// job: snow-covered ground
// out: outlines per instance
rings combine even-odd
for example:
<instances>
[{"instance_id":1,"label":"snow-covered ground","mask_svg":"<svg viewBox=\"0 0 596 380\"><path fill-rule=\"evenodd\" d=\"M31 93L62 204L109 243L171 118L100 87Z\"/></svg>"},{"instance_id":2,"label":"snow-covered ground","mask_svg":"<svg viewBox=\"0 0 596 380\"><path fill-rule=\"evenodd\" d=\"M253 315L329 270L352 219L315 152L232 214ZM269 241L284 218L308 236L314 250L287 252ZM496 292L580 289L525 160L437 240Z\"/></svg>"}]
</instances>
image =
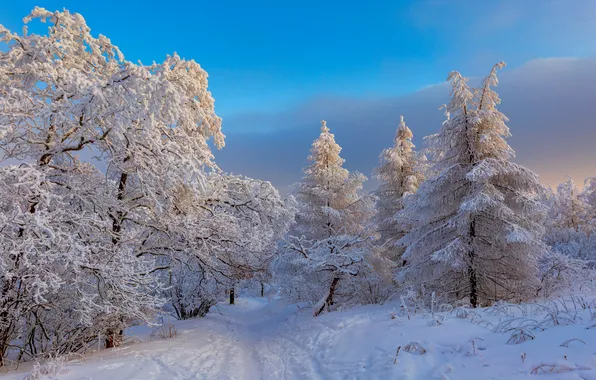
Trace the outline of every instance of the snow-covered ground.
<instances>
[{"instance_id":1,"label":"snow-covered ground","mask_svg":"<svg viewBox=\"0 0 596 380\"><path fill-rule=\"evenodd\" d=\"M137 329L137 336L145 342L110 350L69 362L56 378L65 380L98 379L118 380L181 379L469 379L522 379L531 378L596 380L596 328L589 302L578 298L547 306L533 305L495 307L471 313L464 309L434 314L408 313L401 308L400 302L359 307L312 317L312 309L265 298L239 298L236 305L222 305L213 308L206 318L175 322L178 334L176 338L149 342L147 330ZM1 375L2 380L22 379L26 373L23 366L19 371ZM525 332L534 338L515 345L512 336L522 339Z\"/></svg>"}]
</instances>

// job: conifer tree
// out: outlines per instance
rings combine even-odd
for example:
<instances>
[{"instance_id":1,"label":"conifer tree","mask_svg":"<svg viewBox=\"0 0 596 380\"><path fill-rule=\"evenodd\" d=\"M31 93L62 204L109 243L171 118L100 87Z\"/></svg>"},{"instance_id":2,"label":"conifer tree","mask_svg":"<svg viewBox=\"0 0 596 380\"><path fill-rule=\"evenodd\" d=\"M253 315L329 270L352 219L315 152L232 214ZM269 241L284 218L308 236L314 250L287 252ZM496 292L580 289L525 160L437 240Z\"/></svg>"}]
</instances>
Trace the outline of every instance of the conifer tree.
<instances>
[{"instance_id":1,"label":"conifer tree","mask_svg":"<svg viewBox=\"0 0 596 380\"><path fill-rule=\"evenodd\" d=\"M334 136L323 121L319 138L314 141L309 159L312 163L303 170L305 174L301 182L295 185L295 195L297 203L296 223L287 240L286 251L276 263L279 275L285 276L283 281L304 297L313 297L320 300L313 313L317 315L334 304L334 296L339 286L356 277L364 264L372 234L368 224L374 213L374 197L360 195L366 177L359 173L351 173L343 167L344 159L340 157L341 148L335 141Z\"/></svg>"},{"instance_id":2,"label":"conifer tree","mask_svg":"<svg viewBox=\"0 0 596 380\"><path fill-rule=\"evenodd\" d=\"M376 193L378 198L376 204L377 213L375 218L379 235L378 243L384 245L390 253L390 257L396 261L403 251L394 246L396 241L405 235L404 223L396 218L397 213L404 208L404 198L416 192L424 177L414 150L415 146L412 141L413 136L412 132L407 126L402 115L396 134L393 146L382 151L380 155L380 165L375 169L375 174L381 183Z\"/></svg>"},{"instance_id":3,"label":"conifer tree","mask_svg":"<svg viewBox=\"0 0 596 380\"><path fill-rule=\"evenodd\" d=\"M341 147L335 142L335 138L327 126L325 121L322 121L321 134L313 143L309 159L312 163L303 170L305 174L301 182L295 185L295 196L299 206L295 234L304 236L309 239L323 239L342 234L359 234L363 229L363 222L367 222L372 213L370 197L361 197L362 184L368 179L359 172L351 173L343 167L345 160L340 157Z\"/></svg>"},{"instance_id":4,"label":"conifer tree","mask_svg":"<svg viewBox=\"0 0 596 380\"><path fill-rule=\"evenodd\" d=\"M492 89L498 82L496 73L505 63L496 64L480 89L470 90L466 78L453 71L448 78L452 85L452 99L447 108L447 118L438 134L430 137L433 165L431 169L435 176L426 180L419 189L414 201L406 207L405 214L417 217L416 227L399 242L407 247L404 257L409 261L402 277L430 291L435 291L449 301L468 299L473 307L490 304L501 299L516 300L534 293L537 280L537 261L544 249L540 241L542 230L540 222L545 210L537 199L541 186L537 175L525 167L509 162L515 155L505 140L510 134L506 123L508 119L496 107L501 101Z\"/></svg>"}]
</instances>

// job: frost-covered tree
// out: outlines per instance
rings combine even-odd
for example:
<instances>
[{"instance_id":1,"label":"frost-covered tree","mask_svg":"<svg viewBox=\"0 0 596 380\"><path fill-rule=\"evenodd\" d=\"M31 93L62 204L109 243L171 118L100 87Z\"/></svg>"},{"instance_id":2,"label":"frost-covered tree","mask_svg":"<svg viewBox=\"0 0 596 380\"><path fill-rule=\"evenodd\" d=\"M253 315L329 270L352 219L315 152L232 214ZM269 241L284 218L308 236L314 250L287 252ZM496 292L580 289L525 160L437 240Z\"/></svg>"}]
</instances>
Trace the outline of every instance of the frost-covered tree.
<instances>
[{"instance_id":1,"label":"frost-covered tree","mask_svg":"<svg viewBox=\"0 0 596 380\"><path fill-rule=\"evenodd\" d=\"M335 142L335 138L327 126L322 120L321 135L313 142L309 159L312 163L304 169L304 176L301 182L294 185L294 194L298 203L298 210L293 235L303 235L310 239L322 239L341 234L355 234L360 233L373 214L371 208L371 197L361 196L363 184L367 178L359 172L351 173L343 167L345 160L340 157L341 147Z\"/></svg>"},{"instance_id":2,"label":"frost-covered tree","mask_svg":"<svg viewBox=\"0 0 596 380\"><path fill-rule=\"evenodd\" d=\"M572 229L578 231L586 224L590 210L589 205L585 200L582 193L570 176L566 181L558 185L557 189L552 199L552 204L549 217L549 222L558 228Z\"/></svg>"},{"instance_id":3,"label":"frost-covered tree","mask_svg":"<svg viewBox=\"0 0 596 380\"><path fill-rule=\"evenodd\" d=\"M565 182L561 183L545 202L549 210L548 219L546 223L547 231L544 236L545 243L558 253L563 254L573 259L590 260L596 260L596 242L595 225L591 216L590 195L590 185L582 192L572 179L568 178Z\"/></svg>"},{"instance_id":4,"label":"frost-covered tree","mask_svg":"<svg viewBox=\"0 0 596 380\"><path fill-rule=\"evenodd\" d=\"M380 164L375 170L375 174L380 182L379 189L375 192L378 198L376 204L377 213L375 218L379 235L378 244L385 245L394 261L400 258L402 250L394 246L396 241L405 235L407 223L396 218L398 212L404 208L404 197L415 193L424 178L418 158L414 149L415 147L412 141L413 136L412 132L407 126L402 115L396 134L393 146L382 151L380 158Z\"/></svg>"},{"instance_id":5,"label":"frost-covered tree","mask_svg":"<svg viewBox=\"0 0 596 380\"><path fill-rule=\"evenodd\" d=\"M502 299L514 300L534 294L537 282L537 260L544 251L540 240L542 229L540 222L545 210L536 198L541 189L537 175L525 168L509 161L515 155L504 139L510 135L506 123L508 119L495 107L501 102L492 88L498 83L496 73L505 63L498 63L478 90L468 88L467 79L453 71L448 78L452 85L452 99L447 108L447 118L438 134L432 136L430 150L433 161L432 172L438 174L422 183L413 201L404 209L404 215L417 218L416 227L399 242L407 247L404 257L408 262L403 274L404 278L449 300L468 299L472 306L486 305Z\"/></svg>"},{"instance_id":6,"label":"frost-covered tree","mask_svg":"<svg viewBox=\"0 0 596 380\"><path fill-rule=\"evenodd\" d=\"M137 319L147 319L160 300L157 292L139 285L147 279L148 270L129 248L115 249L116 230L104 226L113 226L114 210L120 208L116 192L97 169L81 162L75 153L94 148L96 152L108 151L107 139L120 133L119 127L131 122L125 116L127 101L131 101L130 108L142 109L127 93L123 84L133 67L127 67L119 51L105 37L93 38L81 16L64 11L53 13L37 7L25 20L26 24L34 19L49 20L51 25L47 36L23 34L18 36L0 25L0 40L9 47L0 53L0 138L1 160L13 159L31 163L26 167L10 166L2 171L3 197L14 192L13 206L3 208L3 216L12 223L5 225L0 284L0 350L3 358L13 339L20 339L19 358L52 351L59 353L88 344L89 332L116 330L132 315ZM71 285L72 292L56 291L61 284ZM40 275L37 270L49 272L52 276ZM118 263L121 267L115 268L110 262ZM122 302L121 295L129 298Z\"/></svg>"},{"instance_id":7,"label":"frost-covered tree","mask_svg":"<svg viewBox=\"0 0 596 380\"><path fill-rule=\"evenodd\" d=\"M586 218L592 230L596 231L596 177L586 179L584 189L582 193L581 200L585 203L587 207L587 211Z\"/></svg>"},{"instance_id":8,"label":"frost-covered tree","mask_svg":"<svg viewBox=\"0 0 596 380\"><path fill-rule=\"evenodd\" d=\"M25 21L50 22L47 35L13 33L0 25L0 41L8 47L0 52L0 162L24 162L23 166L7 166L0 171L3 202L0 213L4 225L0 266L0 357L4 358L11 344L22 358L81 350L98 334L106 338L106 346L112 346L123 327L139 321L148 321L169 290L160 291L163 274L171 271L173 280L184 278L181 284L166 282L189 293L200 277L192 274L201 272L205 279L232 278L235 272L245 273L262 265L262 256L291 219L274 188L269 183L222 174L215 164L208 140L217 148L224 147L224 137L207 81L207 73L196 63L174 55L148 66L127 62L121 52L104 36L94 37L81 15L35 8ZM213 281L200 290L213 289Z\"/></svg>"},{"instance_id":9,"label":"frost-covered tree","mask_svg":"<svg viewBox=\"0 0 596 380\"><path fill-rule=\"evenodd\" d=\"M361 195L362 187L366 177L359 173L351 173L343 167L344 160L340 156L341 147L335 142L334 136L323 120L320 137L313 142L309 159L312 163L305 168L303 180L294 186L297 205L296 223L292 229L285 252L277 263L278 269L285 275L284 280L299 289L299 298L304 298L304 292L321 300L315 311L315 315L320 313L324 307L333 305L339 282L357 276L362 268L372 236L369 226L370 219L374 214L373 197Z\"/></svg>"},{"instance_id":10,"label":"frost-covered tree","mask_svg":"<svg viewBox=\"0 0 596 380\"><path fill-rule=\"evenodd\" d=\"M48 166L24 165L0 168L0 223L2 232L0 237L0 347L3 358L11 345L15 359L29 359L45 353L63 354L82 350L108 330L116 331L131 321L147 321L151 314L162 302L159 296L162 287L149 276L154 267L152 260L139 259L132 250L120 250L115 254L111 239L111 222L108 209L114 203L105 202L115 198L107 196L103 177L92 168L84 165L78 166L76 172L57 171Z\"/></svg>"},{"instance_id":11,"label":"frost-covered tree","mask_svg":"<svg viewBox=\"0 0 596 380\"><path fill-rule=\"evenodd\" d=\"M224 291L233 287L236 281L253 277L267 271L268 264L275 252L275 245L286 233L293 219L294 212L291 199L283 201L278 192L270 183L244 177L211 173L206 179L203 193L190 192L184 188L176 197L175 205L176 211L170 214L168 222L174 231L181 231L178 239L170 240L167 251L175 251L173 255L163 254L163 258L171 269L165 274L166 281L171 287L171 303L178 317L182 319L203 313L201 306L211 304L223 296Z\"/></svg>"}]
</instances>

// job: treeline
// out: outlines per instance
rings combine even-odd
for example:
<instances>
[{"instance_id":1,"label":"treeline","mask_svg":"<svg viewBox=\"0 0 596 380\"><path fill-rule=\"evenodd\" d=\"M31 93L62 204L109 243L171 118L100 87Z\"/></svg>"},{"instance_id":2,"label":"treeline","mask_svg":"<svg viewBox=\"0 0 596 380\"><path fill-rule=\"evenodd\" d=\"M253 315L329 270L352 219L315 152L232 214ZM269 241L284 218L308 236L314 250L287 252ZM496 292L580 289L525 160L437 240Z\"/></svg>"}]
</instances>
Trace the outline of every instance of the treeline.
<instances>
[{"instance_id":1,"label":"treeline","mask_svg":"<svg viewBox=\"0 0 596 380\"><path fill-rule=\"evenodd\" d=\"M452 86L450 103L444 106L446 119L437 133L425 138L426 147L417 153L412 142L413 134L402 117L392 146L381 153L379 165L374 172L381 184L374 194L368 195L361 192L366 177L358 173L349 173L344 167L337 144L324 121L320 136L312 145L311 165L306 168L304 179L294 187L299 208L288 238L276 260L273 273L288 293L298 299L317 301L313 314L332 309L339 299L341 304L383 301L396 295L414 298L423 303L438 302L469 305L473 307L490 305L498 301L518 302L592 285L593 279L593 261L596 257L596 180L589 180L581 193L569 179L554 192L540 183L537 175L527 168L512 162L515 153L505 140L510 134L507 117L498 110L500 100L494 89L498 83L497 73L505 64L496 64L478 88L470 88L468 79L453 71L448 78Z\"/></svg>"}]
</instances>

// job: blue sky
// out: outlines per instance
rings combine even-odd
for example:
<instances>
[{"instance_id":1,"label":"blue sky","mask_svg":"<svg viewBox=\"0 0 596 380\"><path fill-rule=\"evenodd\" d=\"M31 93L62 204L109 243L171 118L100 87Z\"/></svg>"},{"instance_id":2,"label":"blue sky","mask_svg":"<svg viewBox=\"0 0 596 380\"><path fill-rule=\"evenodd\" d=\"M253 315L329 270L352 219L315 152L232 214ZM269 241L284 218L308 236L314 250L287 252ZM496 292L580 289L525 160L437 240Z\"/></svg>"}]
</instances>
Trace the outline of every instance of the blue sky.
<instances>
[{"instance_id":1,"label":"blue sky","mask_svg":"<svg viewBox=\"0 0 596 380\"><path fill-rule=\"evenodd\" d=\"M296 2L274 0L262 1L227 0L213 1L162 2L113 0L93 1L20 0L0 2L0 23L14 30L20 30L22 18L36 5L52 10L65 8L83 15L94 33L103 33L119 46L129 60L149 63L175 51L184 57L196 59L211 75L210 84L220 113L225 117L241 112L276 112L311 98L321 96L344 96L365 98L404 94L444 80L447 72L456 68L472 76L481 74L494 62L505 59L513 68L535 58L546 57L589 56L595 53L595 38L585 38L585 33L595 31L596 2L591 0L507 0L503 1L447 0L326 1L308 0Z\"/></svg>"},{"instance_id":2,"label":"blue sky","mask_svg":"<svg viewBox=\"0 0 596 380\"><path fill-rule=\"evenodd\" d=\"M65 8L83 15L94 34L104 34L120 47L127 59L146 63L162 60L167 54L175 52L199 62L210 74L210 88L216 100L216 110L224 119L224 132L228 136L226 149L216 154L217 161L224 170L270 180L282 189L300 178L311 141L317 137L321 119L325 118L342 146L347 168L370 175L381 149L390 145L401 113L405 116L419 146L424 135L436 132L444 118L438 107L447 100L448 90L443 83L449 71L456 69L473 79L486 75L494 63L505 59L509 66L503 72L503 111L510 116L513 136L509 142L518 153L519 162L538 172L546 183L553 184L570 174L580 183L586 176L596 176L596 150L592 149L596 136L591 110L596 98L596 0L448 0L320 1L241 1L237 0L169 2L98 0L91 1L43 0L0 1L0 23L12 30L21 30L23 17L36 5L52 10Z\"/></svg>"}]
</instances>

